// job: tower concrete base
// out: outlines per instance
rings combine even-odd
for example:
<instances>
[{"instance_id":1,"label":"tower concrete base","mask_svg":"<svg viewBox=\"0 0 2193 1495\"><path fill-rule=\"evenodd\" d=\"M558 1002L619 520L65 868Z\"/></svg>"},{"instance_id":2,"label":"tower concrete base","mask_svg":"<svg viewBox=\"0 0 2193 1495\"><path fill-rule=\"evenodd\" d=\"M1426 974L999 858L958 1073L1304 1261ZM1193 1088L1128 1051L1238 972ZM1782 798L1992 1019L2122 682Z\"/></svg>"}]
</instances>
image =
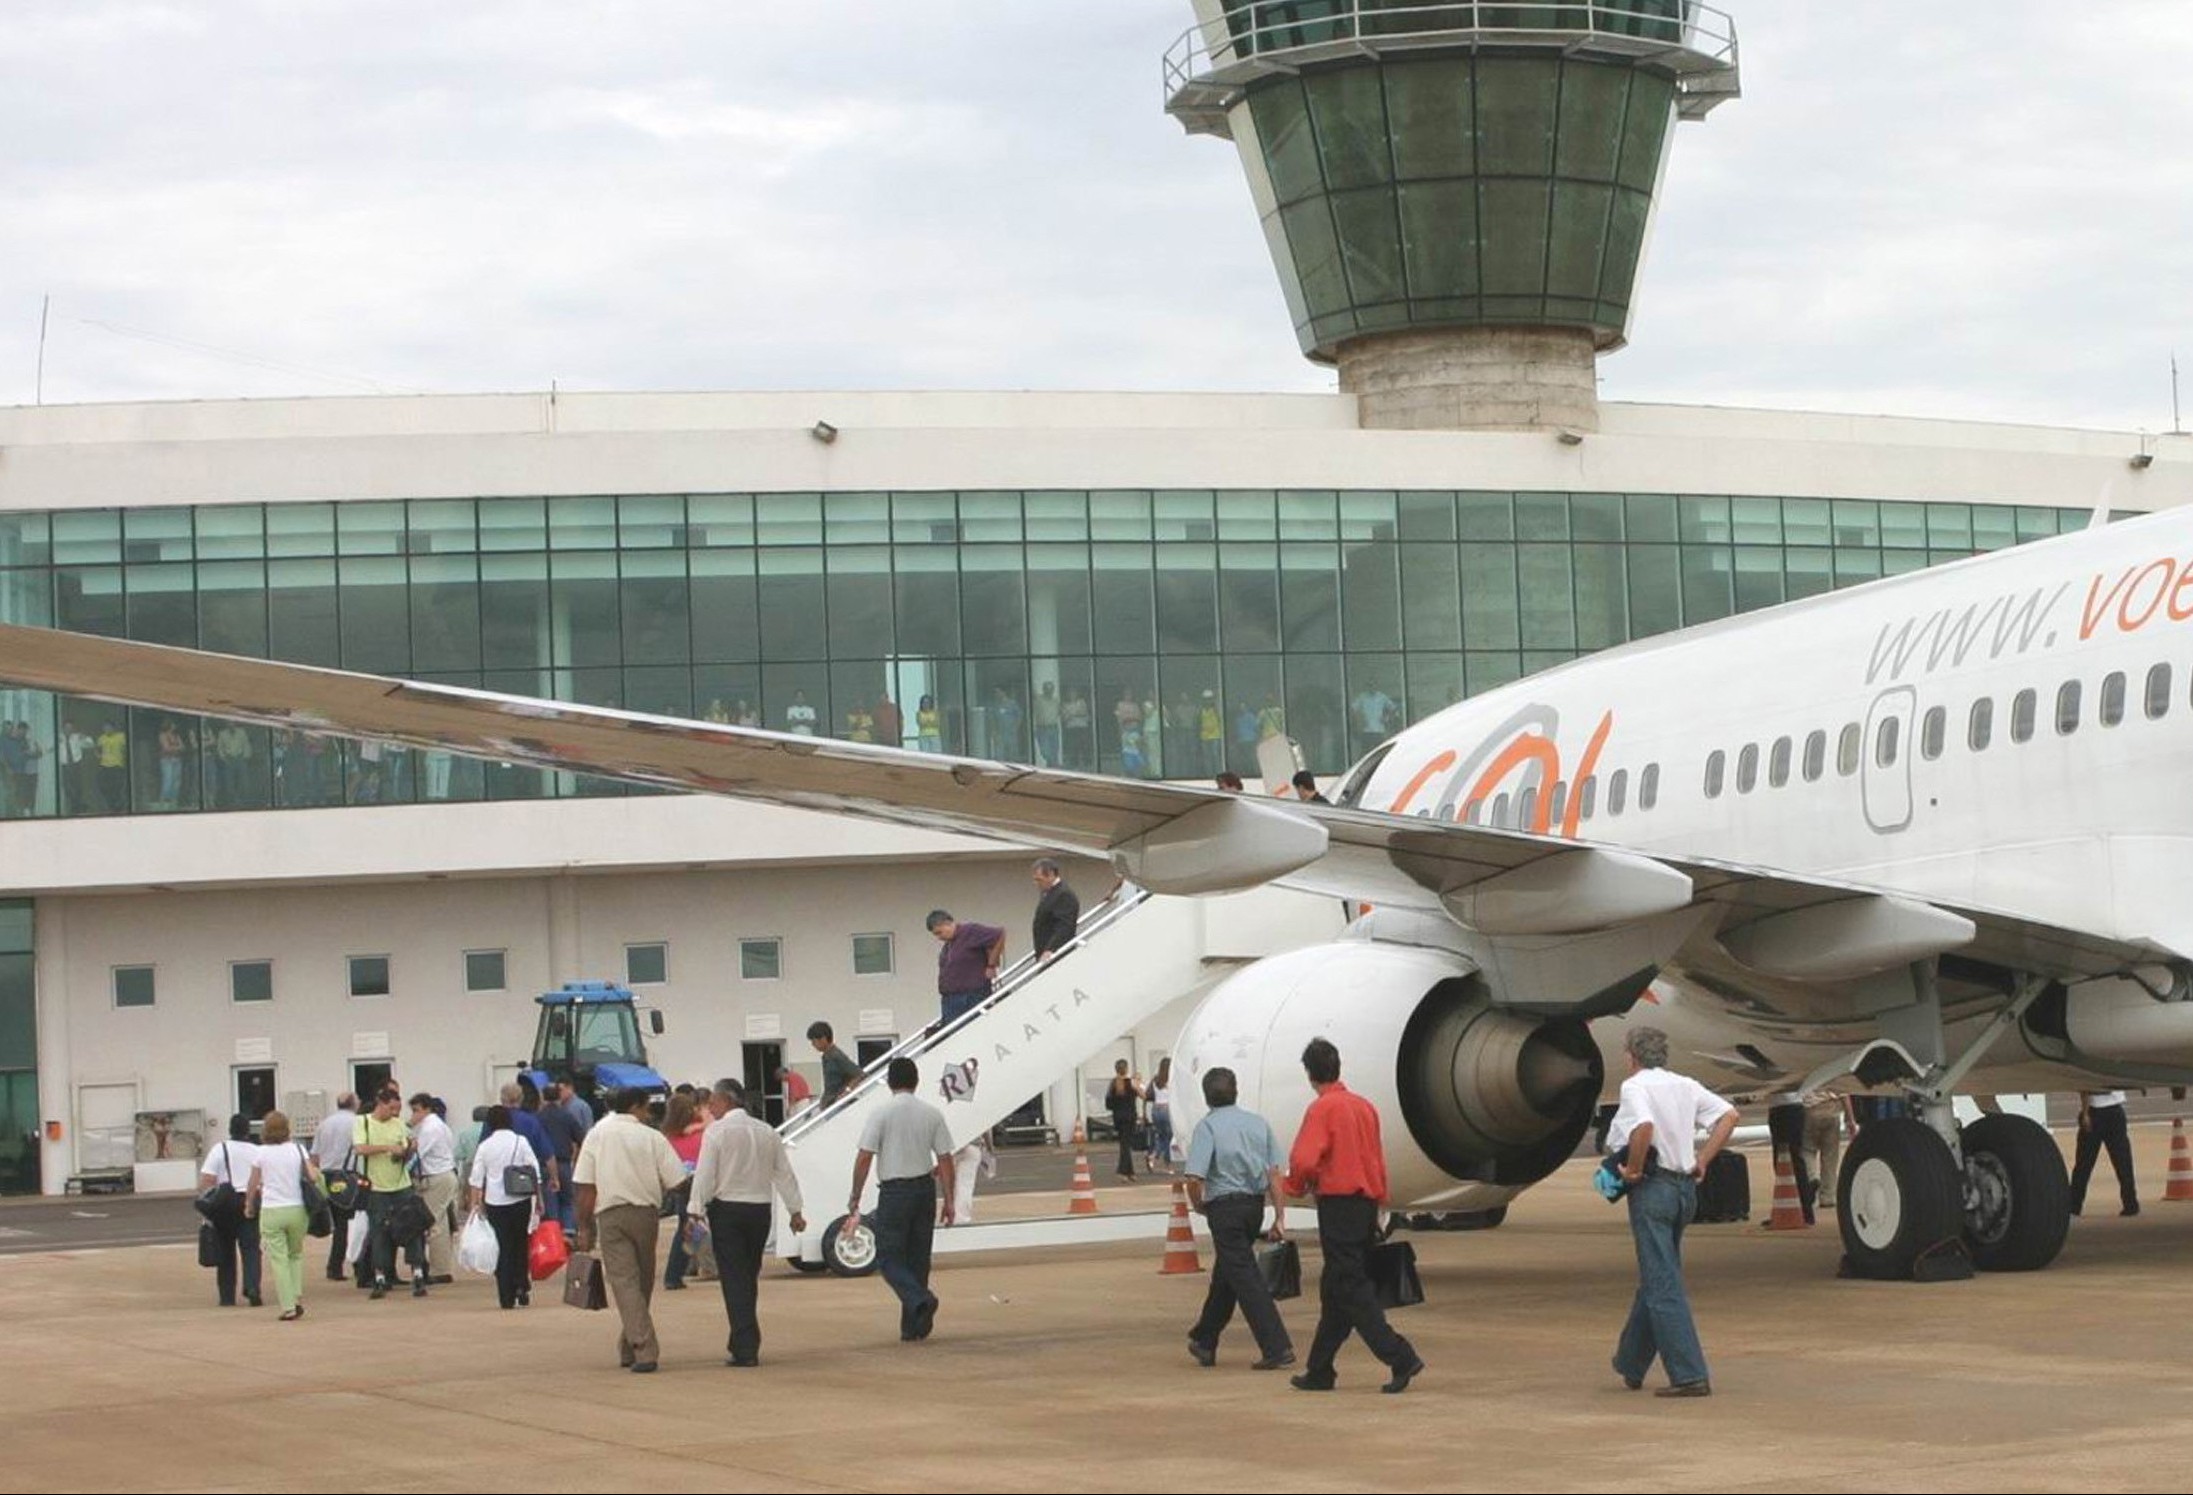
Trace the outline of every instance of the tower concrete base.
<instances>
[{"instance_id":1,"label":"tower concrete base","mask_svg":"<svg viewBox=\"0 0 2193 1495\"><path fill-rule=\"evenodd\" d=\"M1340 388L1359 397L1359 425L1365 429L1598 430L1595 335L1587 328L1471 327L1376 334L1347 341L1337 347Z\"/></svg>"}]
</instances>

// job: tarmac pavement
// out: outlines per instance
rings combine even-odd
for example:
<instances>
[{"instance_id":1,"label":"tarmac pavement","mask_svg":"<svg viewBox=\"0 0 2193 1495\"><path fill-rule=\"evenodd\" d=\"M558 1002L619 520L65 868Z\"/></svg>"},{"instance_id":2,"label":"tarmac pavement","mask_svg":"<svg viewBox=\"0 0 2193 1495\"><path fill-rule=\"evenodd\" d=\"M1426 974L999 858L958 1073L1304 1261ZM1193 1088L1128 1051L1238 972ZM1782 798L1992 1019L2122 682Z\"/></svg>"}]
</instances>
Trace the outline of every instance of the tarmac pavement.
<instances>
[{"instance_id":1,"label":"tarmac pavement","mask_svg":"<svg viewBox=\"0 0 2193 1495\"><path fill-rule=\"evenodd\" d=\"M2137 1128L2146 1211L2133 1221L2090 1213L2049 1271L1930 1286L1839 1281L1832 1215L1811 1232L1699 1226L1686 1238L1689 1277L1717 1394L1676 1403L1625 1391L1607 1365L1636 1278L1623 1212L1592 1195L1577 1163L1522 1199L1499 1230L1414 1237L1429 1301L1394 1316L1430 1367L1405 1397L1380 1396L1382 1373L1358 1344L1342 1352L1338 1391L1314 1396L1247 1368L1254 1349L1237 1324L1206 1371L1183 1348L1208 1276L1159 1276L1157 1242L942 1258L934 1279L943 1304L932 1341L899 1344L894 1301L882 1283L764 1271L762 1367L724 1367L725 1319L712 1283L656 1297L663 1372L638 1378L615 1368L615 1316L564 1309L549 1283L527 1311L500 1312L484 1279L377 1303L308 1271L306 1318L281 1325L272 1307L216 1309L210 1276L180 1247L42 1250L0 1259L0 1317L9 1325L11 1433L0 1489L857 1490L1445 1490L2180 1489L2193 1462L2193 1206L2161 1202L2167 1132ZM1299 1351L1314 1327L1315 1254L1305 1253L1310 1296L1284 1306ZM1163 1188L1099 1189L1106 1208L1163 1202ZM1772 1174L1754 1153L1754 1220L1765 1216ZM1015 1215L1046 1207L1031 1193L1012 1199ZM2114 1206L2105 1166L2092 1203Z\"/></svg>"}]
</instances>

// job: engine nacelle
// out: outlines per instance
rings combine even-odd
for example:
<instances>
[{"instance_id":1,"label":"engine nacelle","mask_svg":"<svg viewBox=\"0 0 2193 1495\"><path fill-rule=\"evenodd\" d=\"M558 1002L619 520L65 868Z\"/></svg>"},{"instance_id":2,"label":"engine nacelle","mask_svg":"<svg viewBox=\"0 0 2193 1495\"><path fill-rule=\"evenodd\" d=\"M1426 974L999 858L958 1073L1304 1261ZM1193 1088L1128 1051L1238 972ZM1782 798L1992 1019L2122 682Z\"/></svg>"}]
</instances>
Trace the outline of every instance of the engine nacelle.
<instances>
[{"instance_id":1,"label":"engine nacelle","mask_svg":"<svg viewBox=\"0 0 2193 1495\"><path fill-rule=\"evenodd\" d=\"M1232 1068L1239 1081L1241 1103L1267 1117L1284 1147L1290 1144L1313 1095L1299 1059L1309 1040L1323 1035L1340 1048L1344 1082L1380 1111L1393 1207L1472 1210L1498 1207L1569 1159L1592 1122L1604 1074L1599 1051L1581 1019L1525 1017L1493 1007L1472 964L1452 951L1346 940L1261 960L1214 989L1183 1027L1176 1055L1175 1108L1184 1137L1203 1113L1202 1074L1214 1067Z\"/></svg>"}]
</instances>

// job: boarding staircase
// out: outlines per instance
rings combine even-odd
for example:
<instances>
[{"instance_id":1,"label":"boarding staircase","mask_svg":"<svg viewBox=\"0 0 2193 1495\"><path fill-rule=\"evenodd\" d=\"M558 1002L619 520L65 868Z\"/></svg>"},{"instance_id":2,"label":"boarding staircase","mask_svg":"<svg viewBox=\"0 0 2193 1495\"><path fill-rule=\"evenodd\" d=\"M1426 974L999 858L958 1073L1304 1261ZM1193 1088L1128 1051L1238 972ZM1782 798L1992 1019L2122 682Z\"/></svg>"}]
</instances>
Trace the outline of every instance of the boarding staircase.
<instances>
[{"instance_id":1,"label":"boarding staircase","mask_svg":"<svg viewBox=\"0 0 2193 1495\"><path fill-rule=\"evenodd\" d=\"M1203 901L1160 896L1126 884L1082 918L1076 938L1047 962L1028 955L1001 973L987 1001L954 1020L916 1033L867 1067L861 1079L828 1107L809 1108L781 1128L808 1207L805 1233L793 1233L780 1203L776 1238L780 1254L805 1270L865 1271L873 1262L873 1242L863 1230L841 1238L838 1230L864 1123L890 1096L884 1077L891 1059L912 1058L920 1068L920 1094L943 1111L955 1147L965 1146L1159 1010L1224 974L1205 954ZM877 1183L870 1179L862 1213L873 1207Z\"/></svg>"}]
</instances>

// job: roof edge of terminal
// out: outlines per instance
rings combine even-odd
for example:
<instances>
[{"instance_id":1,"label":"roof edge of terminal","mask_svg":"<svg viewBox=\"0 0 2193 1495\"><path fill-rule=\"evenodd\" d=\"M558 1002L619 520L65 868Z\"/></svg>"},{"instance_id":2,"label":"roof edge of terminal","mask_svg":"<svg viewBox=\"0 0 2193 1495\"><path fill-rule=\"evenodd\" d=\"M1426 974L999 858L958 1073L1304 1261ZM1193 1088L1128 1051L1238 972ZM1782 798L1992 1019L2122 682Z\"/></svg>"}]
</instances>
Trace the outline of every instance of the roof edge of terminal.
<instances>
[{"instance_id":1,"label":"roof edge of terminal","mask_svg":"<svg viewBox=\"0 0 2193 1495\"><path fill-rule=\"evenodd\" d=\"M1462 430L1366 431L1358 425L1357 396L1345 393L848 391L752 392L479 393L416 395L351 395L0 406L0 450L52 446L401 437L808 433L821 421L844 431L1084 430L1325 432L1382 441L1517 440L1513 433ZM2122 426L1705 403L1601 402L1601 433L1607 437L1680 435L1927 444L1979 435L2144 440L2159 445L2193 444L2188 438Z\"/></svg>"}]
</instances>

